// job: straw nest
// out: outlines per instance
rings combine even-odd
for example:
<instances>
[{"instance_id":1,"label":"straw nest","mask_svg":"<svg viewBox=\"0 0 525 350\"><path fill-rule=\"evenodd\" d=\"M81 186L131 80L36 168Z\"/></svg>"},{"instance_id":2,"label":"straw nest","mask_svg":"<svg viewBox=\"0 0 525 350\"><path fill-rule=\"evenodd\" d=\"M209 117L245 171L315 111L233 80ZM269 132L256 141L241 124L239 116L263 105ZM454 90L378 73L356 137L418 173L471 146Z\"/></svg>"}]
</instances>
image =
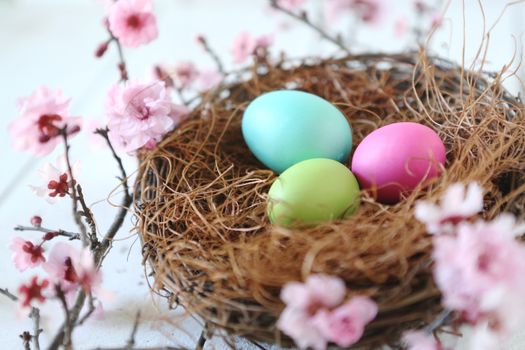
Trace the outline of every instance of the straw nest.
<instances>
[{"instance_id":1,"label":"straw nest","mask_svg":"<svg viewBox=\"0 0 525 350\"><path fill-rule=\"evenodd\" d=\"M160 143L156 149L140 155L140 169L136 187L138 225L145 257L153 269L156 289L170 292L171 300L180 304L191 314L200 316L209 326L226 330L231 335L241 335L253 340L290 345L290 340L276 329L275 323L284 306L279 297L281 287L287 282L304 280L309 274L322 273L342 277L346 282L349 299L354 294L368 295L379 304L379 313L355 348L372 349L384 344L395 345L404 328L426 326L440 311L440 295L433 283L431 269L431 238L413 215L415 201L422 199L435 201L450 183L477 181L486 189L484 215L489 218L504 210L523 214L525 183L525 121L521 102L507 93L501 85L501 75L467 71L445 60L428 57L421 53L398 55L358 55L342 59L306 60L296 64L284 62L274 65L258 64L247 79L240 78L205 96L188 118ZM256 160L244 143L240 128L243 111L251 100L264 92L285 88L299 89L316 94L330 101L343 111L353 129L354 147L374 129L397 121L412 121L425 124L437 131L447 147L446 171L425 189L419 189L396 205L381 205L363 192L360 211L350 218L300 230L290 230L272 226L265 213L268 189L277 176Z\"/></svg>"}]
</instances>

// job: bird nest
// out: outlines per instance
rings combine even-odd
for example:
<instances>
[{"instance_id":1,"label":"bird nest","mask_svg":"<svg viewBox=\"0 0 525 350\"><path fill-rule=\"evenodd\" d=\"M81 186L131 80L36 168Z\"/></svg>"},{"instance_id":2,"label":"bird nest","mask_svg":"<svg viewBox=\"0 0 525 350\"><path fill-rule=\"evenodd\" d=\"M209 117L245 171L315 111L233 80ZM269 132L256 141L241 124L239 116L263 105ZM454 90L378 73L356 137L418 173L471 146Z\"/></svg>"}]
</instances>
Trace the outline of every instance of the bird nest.
<instances>
[{"instance_id":1,"label":"bird nest","mask_svg":"<svg viewBox=\"0 0 525 350\"><path fill-rule=\"evenodd\" d=\"M501 86L501 75L467 71L446 60L428 57L421 53L398 55L357 55L341 59L285 61L272 65L258 63L247 78L236 76L235 80L206 95L186 119L154 149L140 154L140 168L136 188L138 227L145 257L153 269L156 288L166 291L191 314L200 316L208 325L254 340L289 345L291 341L276 328L276 321L284 307L279 295L284 284L291 281L303 281L309 274L320 273L341 277L346 282L348 298L354 295L367 295L377 302L379 309L376 319L366 327L365 334L355 348L371 349L386 344L396 344L402 331L409 327L421 327L429 324L441 312L440 295L433 282L431 258L432 242L423 225L414 218L414 204L421 199L435 201L451 183L477 181L486 189L484 217L490 218L503 211L523 213L525 185L525 123L522 104ZM349 218L302 229L285 229L270 224L266 211L268 190L277 175L260 163L246 146L241 133L242 114L249 102L261 94L278 89L298 89L318 95L335 104L344 114L352 126L354 149L367 134L382 126L399 121L419 122L433 128L445 143L447 151L446 171L425 188L420 188L394 205L382 205L363 192L359 212Z\"/></svg>"}]
</instances>

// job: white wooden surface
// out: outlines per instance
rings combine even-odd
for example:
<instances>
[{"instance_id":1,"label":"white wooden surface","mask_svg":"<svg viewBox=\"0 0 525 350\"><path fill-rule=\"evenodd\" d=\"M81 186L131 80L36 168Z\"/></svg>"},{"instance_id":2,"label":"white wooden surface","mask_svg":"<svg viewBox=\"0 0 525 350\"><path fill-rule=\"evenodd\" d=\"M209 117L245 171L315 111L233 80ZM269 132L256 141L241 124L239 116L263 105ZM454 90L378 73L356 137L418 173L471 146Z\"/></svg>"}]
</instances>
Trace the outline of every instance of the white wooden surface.
<instances>
[{"instance_id":1,"label":"white wooden surface","mask_svg":"<svg viewBox=\"0 0 525 350\"><path fill-rule=\"evenodd\" d=\"M38 183L35 171L43 161L14 151L10 148L6 127L17 115L15 102L17 97L28 95L40 84L62 89L72 99L72 112L89 120L101 119L105 92L117 78L115 52L111 50L102 60L94 60L93 52L98 43L106 38L101 23L103 8L93 0L0 0L0 260L0 286L15 290L21 281L27 280L32 273L19 274L9 262L8 242L15 233L12 229L16 224L26 224L33 214L44 216L45 226L75 229L70 217L69 201L64 200L53 206L34 196L26 185ZM90 321L75 333L74 340L78 349L89 349L101 346L122 346L126 342L136 311L141 309L144 319L137 338L139 346L178 345L191 347L200 333L200 326L195 321L187 320L182 323L183 332L164 320L177 320L177 312L168 312L163 301L152 296L148 289L141 264L140 248L134 232L128 232L132 225L129 218L125 228L119 236L113 252L103 266L105 287L116 294L114 300L105 302L105 315L103 319ZM249 30L257 34L273 32L280 20L263 17L265 0L156 0L160 34L159 39L147 47L126 51L131 77L148 77L150 65L160 62L174 62L181 59L192 59L201 66L214 67L212 63L194 43L195 34L206 33L210 43L228 60L231 41L240 30ZM89 147L85 136L74 139L72 155L82 161L84 170L80 178L101 228L107 227L116 211L104 200L117 183L113 176L117 173L109 153ZM497 69L512 57L515 43L512 36L519 37L523 30L524 5L508 11L492 35L492 44L488 57L492 69ZM382 28L362 31L361 49L394 51L406 48L406 43L392 35L393 23L398 14L406 12L409 0L391 1L391 15ZM437 35L433 46L444 56L460 61L463 38L461 1L454 0L447 15L446 30ZM330 44L323 44L306 29L293 29L277 37L276 46L287 51L292 56L330 53ZM14 305L4 298L0 298L0 342L2 350L22 348L17 334L29 327L28 320L18 316ZM466 0L466 61L470 60L479 45L482 29L481 16L475 0ZM47 305L43 309L44 343L61 316ZM505 1L484 0L487 21L490 25L502 11ZM525 349L525 331L523 336L516 339L504 349ZM206 349L226 348L222 341L216 340L207 344ZM130 171L137 166L133 158L126 157L126 166ZM515 80L507 84L514 92L520 89ZM62 150L58 150L44 161L53 160Z\"/></svg>"}]
</instances>

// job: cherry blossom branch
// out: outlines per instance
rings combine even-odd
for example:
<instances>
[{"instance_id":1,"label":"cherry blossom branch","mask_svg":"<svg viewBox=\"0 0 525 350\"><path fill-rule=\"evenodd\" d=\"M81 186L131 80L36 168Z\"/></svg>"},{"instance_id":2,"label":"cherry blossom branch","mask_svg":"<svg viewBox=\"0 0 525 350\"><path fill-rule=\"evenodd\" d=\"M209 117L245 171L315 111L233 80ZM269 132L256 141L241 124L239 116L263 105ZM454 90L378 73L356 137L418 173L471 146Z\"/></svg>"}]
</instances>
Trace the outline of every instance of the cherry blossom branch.
<instances>
[{"instance_id":1,"label":"cherry blossom branch","mask_svg":"<svg viewBox=\"0 0 525 350\"><path fill-rule=\"evenodd\" d=\"M33 227L19 225L14 228L15 231L30 231L48 233L54 233L60 236L69 238L69 240L80 240L80 234L78 233L71 232L60 229L58 230L54 230L46 228L39 226L31 226Z\"/></svg>"},{"instance_id":2,"label":"cherry blossom branch","mask_svg":"<svg viewBox=\"0 0 525 350\"><path fill-rule=\"evenodd\" d=\"M428 333L432 333L444 324L446 323L446 322L452 314L452 310L445 309L426 327L425 326L425 331Z\"/></svg>"},{"instance_id":3,"label":"cherry blossom branch","mask_svg":"<svg viewBox=\"0 0 525 350\"><path fill-rule=\"evenodd\" d=\"M197 38L197 40L202 46L204 50L212 59L215 63L217 67L218 72L224 75L226 74L223 63L219 56L215 51L209 44L204 36L200 35Z\"/></svg>"},{"instance_id":4,"label":"cherry blossom branch","mask_svg":"<svg viewBox=\"0 0 525 350\"><path fill-rule=\"evenodd\" d=\"M93 214L90 208L87 206L81 185L77 184L76 188L78 195L78 199L83 210L82 214L85 218L90 228L90 232L88 236L91 243L91 248L93 249L99 244L97 236L97 230Z\"/></svg>"},{"instance_id":5,"label":"cherry blossom branch","mask_svg":"<svg viewBox=\"0 0 525 350\"><path fill-rule=\"evenodd\" d=\"M91 292L88 296L88 309L85 314L81 317L77 323L78 326L82 325L93 313L95 311L94 298Z\"/></svg>"},{"instance_id":6,"label":"cherry blossom branch","mask_svg":"<svg viewBox=\"0 0 525 350\"><path fill-rule=\"evenodd\" d=\"M55 290L57 297L61 303L63 308L65 317L64 328L63 345L66 350L72 350L72 334L74 327L74 322L72 322L71 317L70 311L68 307L66 299L63 291L59 285L55 285Z\"/></svg>"},{"instance_id":7,"label":"cherry blossom branch","mask_svg":"<svg viewBox=\"0 0 525 350\"><path fill-rule=\"evenodd\" d=\"M135 344L135 338L139 327L140 317L140 311L141 310L137 311L135 319L130 336L126 346L128 348L133 348Z\"/></svg>"},{"instance_id":8,"label":"cherry blossom branch","mask_svg":"<svg viewBox=\"0 0 525 350\"><path fill-rule=\"evenodd\" d=\"M87 230L81 218L81 214L78 210L78 198L77 189L75 185L75 180L72 169L69 152L70 150L70 146L68 140L68 134L67 125L60 130L64 145L65 149L65 157L69 179L72 185L71 188L72 205L73 215L75 222L80 230L80 237L82 242L84 246L88 246Z\"/></svg>"},{"instance_id":9,"label":"cherry blossom branch","mask_svg":"<svg viewBox=\"0 0 525 350\"><path fill-rule=\"evenodd\" d=\"M123 82L128 81L129 77L127 69L127 65L124 56L122 46L119 40L113 34L109 28L109 26L106 26L107 31L110 37L111 38L107 41L106 45L108 45L113 42L116 45L119 59L118 65L120 76L120 81Z\"/></svg>"},{"instance_id":10,"label":"cherry blossom branch","mask_svg":"<svg viewBox=\"0 0 525 350\"><path fill-rule=\"evenodd\" d=\"M40 327L40 312L39 308L32 307L30 312L29 317L33 322L33 334L25 330L20 336L22 340L25 349L31 349L30 343L33 342L35 350L40 350L40 343L39 336L43 331ZM0 293L10 299L11 301L16 302L18 301L18 297L12 293L6 288L0 288Z\"/></svg>"},{"instance_id":11,"label":"cherry blossom branch","mask_svg":"<svg viewBox=\"0 0 525 350\"><path fill-rule=\"evenodd\" d=\"M204 328L201 333L197 342L195 350L203 350L206 342L207 341L205 333L206 333L206 329Z\"/></svg>"},{"instance_id":12,"label":"cherry blossom branch","mask_svg":"<svg viewBox=\"0 0 525 350\"><path fill-rule=\"evenodd\" d=\"M40 342L39 338L40 334L44 331L40 328L40 310L33 306L29 315L29 318L33 320L33 333L31 336L31 338L33 342L35 350L40 350Z\"/></svg>"},{"instance_id":13,"label":"cherry blossom branch","mask_svg":"<svg viewBox=\"0 0 525 350\"><path fill-rule=\"evenodd\" d=\"M124 197L123 197L119 212L103 239L99 247L95 252L95 264L100 265L104 257L110 248L112 240L122 225L132 202L132 198L129 187L127 174L121 159L116 152L109 138L108 133L109 129L105 129L97 129L95 132L104 138L113 156L116 161L121 174L120 180L122 181L122 186L124 190Z\"/></svg>"},{"instance_id":14,"label":"cherry blossom branch","mask_svg":"<svg viewBox=\"0 0 525 350\"><path fill-rule=\"evenodd\" d=\"M18 301L18 297L13 294L6 288L0 288L0 294L4 295L5 296L10 299L10 300L14 302Z\"/></svg>"},{"instance_id":15,"label":"cherry blossom branch","mask_svg":"<svg viewBox=\"0 0 525 350\"><path fill-rule=\"evenodd\" d=\"M121 159L116 152L108 136L108 128L104 129L99 129L95 132L100 135L105 139L107 144L110 149L113 156L116 161L121 174L120 180L124 189L124 196L121 207L115 219L101 242L92 248L96 265L100 266L111 247L111 243L118 230L121 228L128 211L128 209L132 202L132 198L127 180L127 175ZM67 344L68 333L72 332L75 326L82 324L92 314L94 307L89 309L86 314L79 320L80 314L84 306L88 296L84 290L81 290L78 295L73 308L68 309L69 317L64 322L50 344L47 350L57 350L63 344Z\"/></svg>"},{"instance_id":16,"label":"cherry blossom branch","mask_svg":"<svg viewBox=\"0 0 525 350\"><path fill-rule=\"evenodd\" d=\"M351 53L344 43L341 35L337 35L334 37L322 28L314 23L309 19L308 14L304 11L296 13L284 7L279 4L278 0L269 0L270 6L279 11L294 19L303 23L319 34L323 38L328 41L332 43L343 51L347 54L351 54Z\"/></svg>"},{"instance_id":17,"label":"cherry blossom branch","mask_svg":"<svg viewBox=\"0 0 525 350\"><path fill-rule=\"evenodd\" d=\"M65 332L68 328L68 327L72 329L75 325L80 313L84 306L87 294L82 289L78 294L75 303L73 307L69 312L69 320L66 319L59 329L55 336L51 342L47 349L50 350L58 350L64 341L65 336Z\"/></svg>"}]
</instances>

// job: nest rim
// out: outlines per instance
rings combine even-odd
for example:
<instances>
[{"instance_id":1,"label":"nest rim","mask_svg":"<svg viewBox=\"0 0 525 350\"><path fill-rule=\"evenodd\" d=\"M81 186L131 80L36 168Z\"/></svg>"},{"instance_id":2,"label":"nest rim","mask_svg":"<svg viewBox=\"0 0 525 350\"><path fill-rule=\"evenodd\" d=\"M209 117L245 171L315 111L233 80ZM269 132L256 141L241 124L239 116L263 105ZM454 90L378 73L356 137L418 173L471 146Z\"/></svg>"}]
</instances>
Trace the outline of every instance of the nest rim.
<instances>
[{"instance_id":1,"label":"nest rim","mask_svg":"<svg viewBox=\"0 0 525 350\"><path fill-rule=\"evenodd\" d=\"M293 344L275 328L275 320L283 306L278 299L278 291L284 280L275 277L261 289L254 288L258 295L247 299L243 293L230 298L223 297L236 293L230 291L224 292L221 298L210 297L217 285L206 281L224 277L238 288L251 288L249 283L260 283L253 275L236 275L239 261L230 264L231 276L214 277L208 261L202 262L195 254L204 247L188 248L190 244L200 245L194 237L186 239L183 234L186 223L166 229L173 221L183 220L180 214L166 208L166 201L158 197L171 196L187 207L193 184L187 186L187 194L181 190L188 179L184 172L191 173L189 166L178 169L174 161L184 161L175 149L182 144L177 140L187 129L203 127L202 123L209 123L207 132L201 132L199 140L187 148L186 156L197 157L203 148L216 146L215 153L232 124L237 123L248 101L247 97L280 83L285 88L291 85L267 80L276 79L272 75L277 71L295 74L302 70L339 66L344 74L369 74L372 78L370 84L385 90L380 73L399 74L404 78L393 82L408 95L412 92L420 97L432 90L440 98L449 98L461 96L447 113L457 116L456 124L465 126L464 114L476 103L489 103L492 111L497 110L500 117L492 115L489 124L518 126L521 134L524 128L522 103L503 88L497 77L490 77L480 72L469 72L450 61L435 57L428 57L425 52L405 54L367 54L327 60L309 59L301 61L299 65L285 61L272 65L253 66L252 78L247 80L237 76L234 82L204 96L201 104L194 108L188 120L160 143L155 151L139 154L141 165L136 185L138 228L144 248L144 255L154 270L156 288L174 293L188 312L197 314L209 325L253 340L288 345ZM411 275L408 283L398 280L392 289L401 288L398 292L405 295L394 302L389 302L390 294L382 300L379 289L394 282L388 279L365 290L379 303L380 311L377 318L368 326L364 336L354 348L370 349L383 344L397 344L400 333L407 327L428 325L443 310L439 304L440 294L433 282L430 264L431 237L421 235L415 255L420 255L405 272L405 276ZM496 180L511 182L506 194L497 193L486 199L487 216L492 217L504 209L521 213L522 194L525 188L519 185L518 164L509 172L511 179ZM409 196L400 206L396 204L396 213L407 215L417 199L436 199L442 189L439 182L447 183L458 179L448 171L430 185L430 190L416 196ZM436 104L427 109L419 100L403 106L403 116L412 113L426 118L425 123L434 127L441 126L435 117L438 100L432 100ZM236 175L257 188L257 197L276 176L270 171L261 170L255 179L249 171ZM301 280L311 273L328 271L316 271L315 261L308 268L304 268L305 252L301 267L295 270L295 280ZM469 138L480 137L474 133L463 136L463 129L456 134L464 144L479 148L480 142L469 143ZM273 227L271 232L281 238L290 239L289 230ZM185 262L173 264L173 259L179 259L186 249L192 255ZM469 123L479 126L485 122L473 112ZM224 129L218 132L217 138L209 141L210 133L219 123ZM212 182L219 181L224 175L224 167L217 166L216 179L208 179ZM525 153L512 149L503 155L512 154L525 161ZM324 231L344 223L339 221L321 226ZM238 242L228 242L229 254L238 248ZM438 87L446 92L440 95L435 90L436 75L440 79ZM411 283L416 276L423 276L416 289ZM219 273L225 273L222 259L216 266ZM473 97L464 99L464 83ZM365 205L371 205L373 199L363 193ZM423 227L412 222L410 227L422 233ZM349 289L354 288L355 282L345 278ZM490 190L497 192L498 184L491 183ZM344 90L345 86L334 86L331 91ZM315 86L316 91L303 90L320 94L322 88ZM472 177L483 177L478 169ZM493 179L489 178L481 181L489 185ZM354 139L354 150L361 137ZM219 244L224 237L210 244ZM200 183L194 187L207 188ZM447 170L450 159L447 152ZM178 249L177 254L172 253L171 249ZM399 106L393 106L394 110L400 111ZM202 208L195 209L196 216ZM261 166L255 162L249 166ZM200 147L197 142L207 143ZM187 165L194 160L186 159ZM454 142L450 141L446 151ZM188 268L188 262L195 264Z\"/></svg>"}]
</instances>

